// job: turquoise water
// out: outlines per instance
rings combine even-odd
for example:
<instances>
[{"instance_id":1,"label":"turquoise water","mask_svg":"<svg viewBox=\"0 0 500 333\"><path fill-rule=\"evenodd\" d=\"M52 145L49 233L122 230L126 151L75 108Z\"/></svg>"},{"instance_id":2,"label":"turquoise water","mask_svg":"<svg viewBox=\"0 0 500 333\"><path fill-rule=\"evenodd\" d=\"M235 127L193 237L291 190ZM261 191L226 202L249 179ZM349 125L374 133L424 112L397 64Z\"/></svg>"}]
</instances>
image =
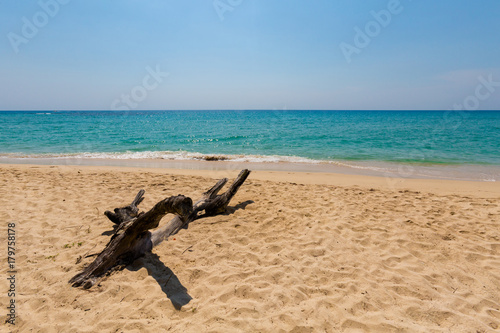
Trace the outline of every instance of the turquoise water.
<instances>
[{"instance_id":1,"label":"turquoise water","mask_svg":"<svg viewBox=\"0 0 500 333\"><path fill-rule=\"evenodd\" d=\"M269 162L318 163L336 162L357 165L376 165L382 162L421 165L467 165L500 166L500 112L382 111L196 111L66 112L7 112L0 112L0 157L48 157L57 158L67 156L93 158L110 158L133 159L147 158L170 159L202 159L211 156L237 161Z\"/></svg>"}]
</instances>

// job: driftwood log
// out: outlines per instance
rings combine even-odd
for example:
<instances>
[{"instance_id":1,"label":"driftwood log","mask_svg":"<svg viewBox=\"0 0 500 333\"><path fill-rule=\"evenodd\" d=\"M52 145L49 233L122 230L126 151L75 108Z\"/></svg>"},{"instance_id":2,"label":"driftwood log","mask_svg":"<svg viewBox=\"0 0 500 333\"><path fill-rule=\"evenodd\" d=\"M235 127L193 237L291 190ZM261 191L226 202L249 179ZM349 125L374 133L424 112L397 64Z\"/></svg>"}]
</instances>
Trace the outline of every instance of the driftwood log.
<instances>
[{"instance_id":1,"label":"driftwood log","mask_svg":"<svg viewBox=\"0 0 500 333\"><path fill-rule=\"evenodd\" d=\"M90 288L98 282L100 278L112 271L122 268L131 263L136 259L144 255L170 236L175 234L181 229L198 218L206 216L212 216L224 212L233 197L250 174L249 170L243 169L228 190L222 194L217 195L227 182L227 178L219 180L214 186L204 193L201 198L194 205L190 198L180 195L167 198L159 202L150 211L139 213L138 205L142 202L145 191L141 189L129 206L114 209L114 213L109 211L104 213L111 221L117 225L115 232L104 249L89 266L69 280L73 287L81 286L86 289ZM161 219L168 213L177 215L164 226L152 232L148 230L158 228ZM205 214L201 214L204 210Z\"/></svg>"},{"instance_id":2,"label":"driftwood log","mask_svg":"<svg viewBox=\"0 0 500 333\"><path fill-rule=\"evenodd\" d=\"M145 192L144 190L140 190L130 205L125 207L119 208L115 208L113 213L109 211L105 211L104 214L114 223L119 225L124 222L128 221L138 216L139 212L139 208L137 206L143 201L143 197Z\"/></svg>"},{"instance_id":3,"label":"driftwood log","mask_svg":"<svg viewBox=\"0 0 500 333\"><path fill-rule=\"evenodd\" d=\"M214 186L204 193L200 199L193 204L192 211L188 214L175 216L171 221L164 226L153 232L151 239L153 247L158 245L170 236L175 234L181 229L199 217L213 216L226 211L227 206L238 190L250 174L250 170L243 169L225 193L218 195L218 193L224 186L227 183L228 179L226 178L219 180ZM200 215L204 210L205 214Z\"/></svg>"}]
</instances>

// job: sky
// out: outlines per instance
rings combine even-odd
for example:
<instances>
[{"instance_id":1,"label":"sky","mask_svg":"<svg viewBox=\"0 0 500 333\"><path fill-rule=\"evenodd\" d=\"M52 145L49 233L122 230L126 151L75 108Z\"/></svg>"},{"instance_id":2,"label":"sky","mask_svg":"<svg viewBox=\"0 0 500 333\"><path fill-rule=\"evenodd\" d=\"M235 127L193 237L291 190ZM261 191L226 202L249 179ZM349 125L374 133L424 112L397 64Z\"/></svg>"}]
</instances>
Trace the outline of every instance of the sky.
<instances>
[{"instance_id":1,"label":"sky","mask_svg":"<svg viewBox=\"0 0 500 333\"><path fill-rule=\"evenodd\" d=\"M483 110L500 109L500 0L471 1L467 0L351 0L42 0L38 1L0 0L0 110L218 110L222 109L317 110Z\"/></svg>"}]
</instances>

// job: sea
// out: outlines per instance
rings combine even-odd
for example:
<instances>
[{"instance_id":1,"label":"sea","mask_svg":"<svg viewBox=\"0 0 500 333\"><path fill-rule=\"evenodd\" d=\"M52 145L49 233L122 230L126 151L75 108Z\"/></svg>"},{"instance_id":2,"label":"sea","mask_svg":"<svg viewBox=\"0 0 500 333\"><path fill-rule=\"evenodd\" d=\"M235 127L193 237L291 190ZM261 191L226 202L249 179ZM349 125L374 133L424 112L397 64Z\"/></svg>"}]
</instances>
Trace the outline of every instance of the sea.
<instances>
[{"instance_id":1,"label":"sea","mask_svg":"<svg viewBox=\"0 0 500 333\"><path fill-rule=\"evenodd\" d=\"M426 178L500 182L500 111L359 111L269 110L247 111L229 110L181 111L0 111L0 163L119 165L165 167L225 168L229 165L250 165L253 169L348 173L410 178ZM203 161L203 164L185 163L190 161Z\"/></svg>"}]
</instances>

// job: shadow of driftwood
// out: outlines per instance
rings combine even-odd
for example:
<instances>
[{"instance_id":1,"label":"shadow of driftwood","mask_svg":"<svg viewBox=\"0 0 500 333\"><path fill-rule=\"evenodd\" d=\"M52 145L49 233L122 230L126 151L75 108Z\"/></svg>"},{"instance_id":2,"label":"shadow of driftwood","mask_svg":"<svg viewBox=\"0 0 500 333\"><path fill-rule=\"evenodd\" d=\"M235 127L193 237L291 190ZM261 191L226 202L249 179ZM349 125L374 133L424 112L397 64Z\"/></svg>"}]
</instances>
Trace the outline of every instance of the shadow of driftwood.
<instances>
[{"instance_id":1,"label":"shadow of driftwood","mask_svg":"<svg viewBox=\"0 0 500 333\"><path fill-rule=\"evenodd\" d=\"M229 215L234 213L238 210L245 210L247 206L254 203L254 201L252 200L248 200L243 202L242 202L233 207L229 206L227 207L226 212L222 215Z\"/></svg>"},{"instance_id":2,"label":"shadow of driftwood","mask_svg":"<svg viewBox=\"0 0 500 333\"><path fill-rule=\"evenodd\" d=\"M102 232L101 235L106 236L111 236L115 234L117 227L117 225L113 225L113 230L110 230Z\"/></svg>"},{"instance_id":3,"label":"shadow of driftwood","mask_svg":"<svg viewBox=\"0 0 500 333\"><path fill-rule=\"evenodd\" d=\"M192 298L188 293L186 289L171 269L165 266L163 262L160 260L159 256L153 253L148 253L143 257L138 259L132 264L126 267L129 271L137 271L143 267L147 269L149 275L155 279L165 294L170 300L175 309L179 310L190 302Z\"/></svg>"},{"instance_id":4,"label":"shadow of driftwood","mask_svg":"<svg viewBox=\"0 0 500 333\"><path fill-rule=\"evenodd\" d=\"M237 205L233 207L229 206L227 207L225 212L220 214L215 215L215 216L220 215L230 215L236 212L237 210L242 209L244 210L248 205L253 203L255 202L251 200L247 200L247 201L240 203ZM211 217L214 215L212 215L200 214L197 219L190 223L196 223L199 219L208 218L206 217ZM189 224L187 224L182 227L182 229L187 229L189 228Z\"/></svg>"}]
</instances>

